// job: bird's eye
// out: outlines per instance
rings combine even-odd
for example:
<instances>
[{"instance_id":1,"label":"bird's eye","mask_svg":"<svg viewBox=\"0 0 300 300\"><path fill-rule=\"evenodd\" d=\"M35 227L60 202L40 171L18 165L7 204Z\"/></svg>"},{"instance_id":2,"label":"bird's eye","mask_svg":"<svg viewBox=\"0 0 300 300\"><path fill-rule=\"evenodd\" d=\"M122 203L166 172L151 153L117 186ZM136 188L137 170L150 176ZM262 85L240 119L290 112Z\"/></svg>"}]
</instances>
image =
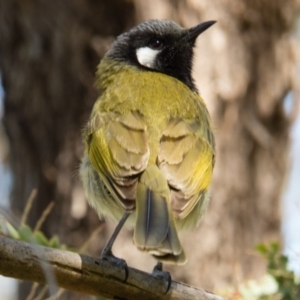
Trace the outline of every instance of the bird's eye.
<instances>
[{"instance_id":1,"label":"bird's eye","mask_svg":"<svg viewBox=\"0 0 300 300\"><path fill-rule=\"evenodd\" d=\"M152 39L151 39L148 46L152 49L154 50L158 50L162 49L162 48L164 44L162 40L158 38L154 38Z\"/></svg>"}]
</instances>

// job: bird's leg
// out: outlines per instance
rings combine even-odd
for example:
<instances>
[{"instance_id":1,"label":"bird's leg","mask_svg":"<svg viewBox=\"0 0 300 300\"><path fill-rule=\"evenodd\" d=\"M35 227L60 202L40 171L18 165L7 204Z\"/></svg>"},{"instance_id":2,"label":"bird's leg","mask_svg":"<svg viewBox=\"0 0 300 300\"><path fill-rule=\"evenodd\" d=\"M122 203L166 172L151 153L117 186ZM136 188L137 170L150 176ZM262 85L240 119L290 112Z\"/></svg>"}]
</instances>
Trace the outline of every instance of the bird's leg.
<instances>
[{"instance_id":1,"label":"bird's leg","mask_svg":"<svg viewBox=\"0 0 300 300\"><path fill-rule=\"evenodd\" d=\"M104 248L101 255L101 258L104 259L108 257L113 256L112 251L112 247L120 231L128 218L130 214L130 212L125 212L122 217L115 229L113 233L108 242Z\"/></svg>"},{"instance_id":2,"label":"bird's leg","mask_svg":"<svg viewBox=\"0 0 300 300\"><path fill-rule=\"evenodd\" d=\"M122 267L124 267L126 273L126 277L125 281L126 281L128 274L128 269L126 261L122 259L115 257L112 252L112 247L120 231L128 218L130 214L130 212L125 212L122 217L120 221L116 227L113 233L108 242L102 251L101 255L101 259L113 262Z\"/></svg>"},{"instance_id":3,"label":"bird's leg","mask_svg":"<svg viewBox=\"0 0 300 300\"><path fill-rule=\"evenodd\" d=\"M169 272L163 271L163 264L161 262L157 262L157 263L153 269L152 274L152 275L156 277L161 278L167 281L167 288L165 294L169 291L172 281L172 280L171 276Z\"/></svg>"}]
</instances>

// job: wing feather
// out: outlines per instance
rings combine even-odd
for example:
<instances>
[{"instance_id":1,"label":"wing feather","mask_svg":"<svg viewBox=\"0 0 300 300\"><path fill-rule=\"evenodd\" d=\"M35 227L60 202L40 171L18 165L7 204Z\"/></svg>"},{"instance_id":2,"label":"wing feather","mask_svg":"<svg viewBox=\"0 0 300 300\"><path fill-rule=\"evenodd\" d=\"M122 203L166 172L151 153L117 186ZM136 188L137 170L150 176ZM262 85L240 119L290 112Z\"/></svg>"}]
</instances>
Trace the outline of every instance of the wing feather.
<instances>
[{"instance_id":1,"label":"wing feather","mask_svg":"<svg viewBox=\"0 0 300 300\"><path fill-rule=\"evenodd\" d=\"M132 112L122 115L107 112L95 115L88 124L86 129L89 135L87 139L88 147L88 153L91 163L114 197L125 209L135 207L128 200L134 201L136 196L136 191L138 176L147 166L149 155L149 150L146 133L146 126L141 115L137 112Z\"/></svg>"},{"instance_id":2,"label":"wing feather","mask_svg":"<svg viewBox=\"0 0 300 300\"><path fill-rule=\"evenodd\" d=\"M163 132L160 144L160 149L158 157L158 164L163 173L166 178L171 189L171 206L175 215L178 219L182 219L186 217L197 204L202 194L206 192L211 181L212 173L214 162L214 145L213 136L210 130L203 130L203 124L198 120L191 121L182 119L171 119Z\"/></svg>"}]
</instances>

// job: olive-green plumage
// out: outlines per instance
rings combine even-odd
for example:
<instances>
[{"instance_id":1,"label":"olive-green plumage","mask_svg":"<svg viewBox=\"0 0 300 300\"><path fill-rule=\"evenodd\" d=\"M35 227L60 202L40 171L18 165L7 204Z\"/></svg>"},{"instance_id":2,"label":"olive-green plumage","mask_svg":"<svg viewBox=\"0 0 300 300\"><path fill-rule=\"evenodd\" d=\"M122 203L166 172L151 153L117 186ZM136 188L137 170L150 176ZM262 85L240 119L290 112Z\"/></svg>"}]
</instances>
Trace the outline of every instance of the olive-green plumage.
<instances>
[{"instance_id":1,"label":"olive-green plumage","mask_svg":"<svg viewBox=\"0 0 300 300\"><path fill-rule=\"evenodd\" d=\"M196 90L185 82L166 73L156 70L155 65L148 69L133 63L114 57L114 47L102 60L98 69L97 86L102 89L102 94L95 103L91 116L84 133L85 143L85 152L80 170L89 203L94 207L100 216L110 216L118 222L126 210L132 212L127 223L134 228L134 242L138 248L154 255L159 261L182 264L187 261L177 234L177 230L194 228L199 222L208 202L207 191L211 180L214 163L214 141L209 114L203 101ZM174 34L176 38L187 33L177 25L181 29L176 29ZM165 35L163 27L160 37ZM158 34L155 30L151 29L151 33ZM151 21L155 22L169 22L167 21ZM158 50L150 52L156 54ZM115 48L119 45L117 40Z\"/></svg>"}]
</instances>

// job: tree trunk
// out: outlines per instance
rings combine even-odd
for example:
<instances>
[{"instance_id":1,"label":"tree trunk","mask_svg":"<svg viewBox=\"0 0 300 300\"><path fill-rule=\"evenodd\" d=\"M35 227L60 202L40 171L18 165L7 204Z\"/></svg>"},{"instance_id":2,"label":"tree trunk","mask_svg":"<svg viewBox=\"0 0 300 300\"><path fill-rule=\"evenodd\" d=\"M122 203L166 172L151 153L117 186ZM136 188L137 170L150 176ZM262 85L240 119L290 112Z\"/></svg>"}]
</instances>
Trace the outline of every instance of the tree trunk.
<instances>
[{"instance_id":1,"label":"tree trunk","mask_svg":"<svg viewBox=\"0 0 300 300\"><path fill-rule=\"evenodd\" d=\"M81 141L81 130L87 119L98 92L92 88L96 66L114 37L138 22L150 18L170 18L187 27L208 20L218 20L217 24L199 38L195 60L194 75L202 95L208 104L216 128L217 160L211 194L211 204L199 229L182 237L190 262L184 267L171 268L173 278L207 289L223 287L262 272L263 266L256 256L251 255L254 245L259 242L279 238L280 211L279 203L286 170L289 145L289 131L292 117L284 112L283 99L287 93L295 89L297 53L294 40L291 35L300 3L296 0L286 0L284 6L280 0L256 0L250 1L226 0L178 1L174 0L84 1L0 0L0 65L5 91L5 107L4 124L10 141L11 157L11 166L14 176L12 203L13 210L22 211L32 188L38 188L38 195L30 216L32 225L49 202L55 199L56 207L45 227L48 233L59 233L69 245L80 245L98 223L97 217L87 209L82 190L76 171L83 149ZM116 246L116 253L126 258L130 264L150 270L155 262L143 254L137 257L137 251L132 244L132 234L125 231L122 237L129 236L129 241L125 242L120 238ZM98 249L104 243L99 241L94 250Z\"/></svg>"}]
</instances>

